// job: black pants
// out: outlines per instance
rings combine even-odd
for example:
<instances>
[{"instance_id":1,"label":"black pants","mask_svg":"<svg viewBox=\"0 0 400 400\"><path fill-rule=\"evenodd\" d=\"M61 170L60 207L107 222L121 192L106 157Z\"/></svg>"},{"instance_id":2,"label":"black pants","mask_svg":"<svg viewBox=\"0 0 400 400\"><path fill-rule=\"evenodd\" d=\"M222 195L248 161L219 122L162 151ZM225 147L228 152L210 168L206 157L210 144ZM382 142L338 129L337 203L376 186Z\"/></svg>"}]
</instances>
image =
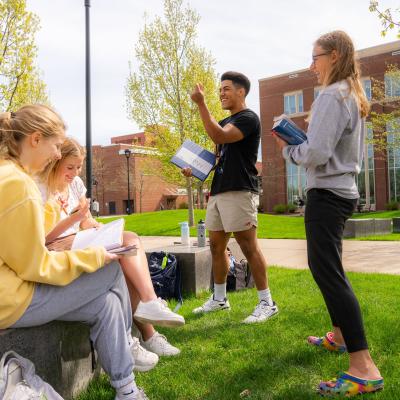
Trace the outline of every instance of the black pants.
<instances>
[{"instance_id":1,"label":"black pants","mask_svg":"<svg viewBox=\"0 0 400 400\"><path fill-rule=\"evenodd\" d=\"M352 214L356 204L356 200L346 199L338 196L328 190L320 189L310 189L307 194L307 203L305 213L305 224L307 241L308 261L311 272L323 295L333 326L340 327L349 353L367 349L368 347L364 331L360 307L351 285L346 276L342 264L342 241L345 222Z\"/></svg>"}]
</instances>

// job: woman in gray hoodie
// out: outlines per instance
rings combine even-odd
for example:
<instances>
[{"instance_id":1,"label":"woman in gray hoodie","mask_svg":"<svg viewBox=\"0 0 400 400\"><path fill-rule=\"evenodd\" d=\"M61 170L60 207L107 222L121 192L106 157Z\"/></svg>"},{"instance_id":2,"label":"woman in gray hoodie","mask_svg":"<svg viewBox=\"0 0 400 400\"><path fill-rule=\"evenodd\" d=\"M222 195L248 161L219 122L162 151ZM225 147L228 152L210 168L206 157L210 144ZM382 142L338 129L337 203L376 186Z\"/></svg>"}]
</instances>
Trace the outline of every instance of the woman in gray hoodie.
<instances>
[{"instance_id":1,"label":"woman in gray hoodie","mask_svg":"<svg viewBox=\"0 0 400 400\"><path fill-rule=\"evenodd\" d=\"M307 203L305 213L305 221L309 266L313 276L323 295L334 330L321 337L310 336L308 340L310 344L332 351L349 353L350 365L347 372L332 380L321 382L318 388L319 393L323 395L353 395L372 392L383 389L383 380L368 350L359 303L346 276L341 262L343 231L346 220L352 215L359 195L355 179L361 169L365 129L363 125L370 108L361 84L352 41L348 35L341 31L334 31L321 36L314 44L310 70L316 74L318 82L323 88L312 107L306 141L299 145L288 145L275 134L276 141L282 150L284 158L295 164L305 167L307 171Z\"/></svg>"}]
</instances>

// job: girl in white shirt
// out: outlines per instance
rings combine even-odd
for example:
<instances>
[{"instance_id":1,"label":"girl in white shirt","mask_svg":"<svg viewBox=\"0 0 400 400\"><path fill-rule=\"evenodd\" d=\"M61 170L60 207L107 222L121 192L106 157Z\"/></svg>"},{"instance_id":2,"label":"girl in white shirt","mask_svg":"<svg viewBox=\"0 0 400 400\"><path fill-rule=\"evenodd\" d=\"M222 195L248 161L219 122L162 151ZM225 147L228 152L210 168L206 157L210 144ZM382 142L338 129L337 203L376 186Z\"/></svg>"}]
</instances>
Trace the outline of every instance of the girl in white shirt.
<instances>
[{"instance_id":1,"label":"girl in white shirt","mask_svg":"<svg viewBox=\"0 0 400 400\"><path fill-rule=\"evenodd\" d=\"M85 199L86 189L82 180L79 176L84 161L85 151L75 139L67 138L61 148L61 159L51 164L40 178L42 195L46 196L47 204L57 204L59 212L59 221L46 236L46 241L50 242L60 237L75 233L80 229L86 229L96 227L100 225L92 216L89 210L89 199ZM164 336L160 334L153 328L152 324L167 326L179 326L184 324L184 318L170 310L164 301L158 298L155 293L150 276L146 255L138 235L132 232L124 232L123 241L123 246L136 245L138 254L134 256L125 256L120 259L120 263L124 272L134 312L134 321L140 333L142 347L158 355L177 355L180 351L169 343ZM136 369L142 371L151 369L159 361L151 357L138 344L137 349Z\"/></svg>"}]
</instances>

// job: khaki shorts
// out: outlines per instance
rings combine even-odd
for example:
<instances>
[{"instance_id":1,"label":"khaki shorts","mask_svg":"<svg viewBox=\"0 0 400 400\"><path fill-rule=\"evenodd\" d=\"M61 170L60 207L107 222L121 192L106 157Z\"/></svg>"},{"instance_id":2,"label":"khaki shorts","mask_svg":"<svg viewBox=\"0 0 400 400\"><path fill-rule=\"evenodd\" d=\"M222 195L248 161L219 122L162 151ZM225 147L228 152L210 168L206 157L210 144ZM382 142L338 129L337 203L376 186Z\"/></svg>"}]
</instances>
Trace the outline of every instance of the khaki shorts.
<instances>
[{"instance_id":1,"label":"khaki shorts","mask_svg":"<svg viewBox=\"0 0 400 400\"><path fill-rule=\"evenodd\" d=\"M210 196L207 207L205 226L210 231L215 231L236 232L248 230L253 226L257 227L257 208L256 201L258 194L245 191L230 191L211 196Z\"/></svg>"}]
</instances>

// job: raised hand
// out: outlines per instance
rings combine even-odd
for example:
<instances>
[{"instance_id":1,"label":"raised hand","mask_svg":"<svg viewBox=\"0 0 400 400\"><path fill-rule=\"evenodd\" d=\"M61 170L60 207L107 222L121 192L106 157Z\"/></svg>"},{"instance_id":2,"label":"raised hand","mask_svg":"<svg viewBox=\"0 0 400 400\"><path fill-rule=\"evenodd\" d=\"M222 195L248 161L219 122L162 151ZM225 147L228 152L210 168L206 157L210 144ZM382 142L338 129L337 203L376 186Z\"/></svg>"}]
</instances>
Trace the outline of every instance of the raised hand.
<instances>
[{"instance_id":1,"label":"raised hand","mask_svg":"<svg viewBox=\"0 0 400 400\"><path fill-rule=\"evenodd\" d=\"M204 88L202 84L201 83L197 83L194 88L191 94L191 98L194 103L199 104L203 103L204 101Z\"/></svg>"}]
</instances>

